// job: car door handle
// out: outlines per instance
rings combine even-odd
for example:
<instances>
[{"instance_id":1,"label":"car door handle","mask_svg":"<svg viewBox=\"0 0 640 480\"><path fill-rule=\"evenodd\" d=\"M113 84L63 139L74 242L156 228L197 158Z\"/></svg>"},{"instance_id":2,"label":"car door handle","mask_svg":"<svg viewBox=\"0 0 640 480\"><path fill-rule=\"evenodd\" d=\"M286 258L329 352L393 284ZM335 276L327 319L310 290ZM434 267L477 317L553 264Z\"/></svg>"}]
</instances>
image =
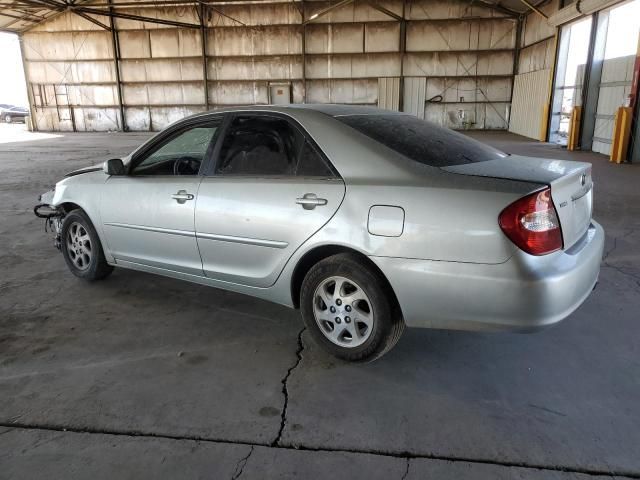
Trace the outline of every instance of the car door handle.
<instances>
[{"instance_id":1,"label":"car door handle","mask_svg":"<svg viewBox=\"0 0 640 480\"><path fill-rule=\"evenodd\" d=\"M187 193L185 190L181 190L176 193L177 194L172 194L171 197L179 203L182 204L189 200L193 200L195 195Z\"/></svg>"},{"instance_id":2,"label":"car door handle","mask_svg":"<svg viewBox=\"0 0 640 480\"><path fill-rule=\"evenodd\" d=\"M318 198L316 194L312 193L308 193L299 198L296 199L296 203L300 205L305 209L310 210L314 208L319 205L327 205L327 200L323 198Z\"/></svg>"}]
</instances>

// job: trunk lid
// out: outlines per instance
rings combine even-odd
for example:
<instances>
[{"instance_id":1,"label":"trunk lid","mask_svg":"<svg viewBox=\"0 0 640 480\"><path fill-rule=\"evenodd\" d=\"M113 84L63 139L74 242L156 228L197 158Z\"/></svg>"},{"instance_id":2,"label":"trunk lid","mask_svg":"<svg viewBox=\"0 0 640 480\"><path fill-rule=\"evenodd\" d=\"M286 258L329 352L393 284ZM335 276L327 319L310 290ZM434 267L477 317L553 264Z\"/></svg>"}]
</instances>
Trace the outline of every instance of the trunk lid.
<instances>
[{"instance_id":1,"label":"trunk lid","mask_svg":"<svg viewBox=\"0 0 640 480\"><path fill-rule=\"evenodd\" d=\"M568 249L580 239L586 232L591 222L592 212L592 192L591 163L545 159L512 155L493 160L441 168L451 173L507 179L538 183L550 186L552 198L560 221L563 237L564 249Z\"/></svg>"}]
</instances>

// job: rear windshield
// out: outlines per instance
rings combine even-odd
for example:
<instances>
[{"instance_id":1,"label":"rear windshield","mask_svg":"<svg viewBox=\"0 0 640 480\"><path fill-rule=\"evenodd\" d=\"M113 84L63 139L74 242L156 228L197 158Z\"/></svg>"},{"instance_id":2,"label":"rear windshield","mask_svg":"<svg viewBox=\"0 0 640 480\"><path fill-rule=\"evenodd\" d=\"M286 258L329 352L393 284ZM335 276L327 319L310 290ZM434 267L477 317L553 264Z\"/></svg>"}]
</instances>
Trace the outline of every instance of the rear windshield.
<instances>
[{"instance_id":1,"label":"rear windshield","mask_svg":"<svg viewBox=\"0 0 640 480\"><path fill-rule=\"evenodd\" d=\"M486 161L507 156L503 152L452 130L445 128L409 115L380 114L382 115L351 115L334 117L339 121L355 129L374 140L416 162L435 167L444 167Z\"/></svg>"}]
</instances>

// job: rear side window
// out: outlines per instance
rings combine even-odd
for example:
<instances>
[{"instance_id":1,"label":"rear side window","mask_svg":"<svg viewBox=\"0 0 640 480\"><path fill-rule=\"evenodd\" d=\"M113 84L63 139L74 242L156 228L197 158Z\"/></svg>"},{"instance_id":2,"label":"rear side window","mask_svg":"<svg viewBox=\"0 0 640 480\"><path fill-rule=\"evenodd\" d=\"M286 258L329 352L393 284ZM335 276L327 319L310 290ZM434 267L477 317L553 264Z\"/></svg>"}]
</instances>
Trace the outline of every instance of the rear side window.
<instances>
[{"instance_id":1,"label":"rear side window","mask_svg":"<svg viewBox=\"0 0 640 480\"><path fill-rule=\"evenodd\" d=\"M402 155L416 162L434 167L444 167L486 161L504 157L506 154L494 148L454 131L417 118L409 115L396 115L383 114L379 115L352 115L335 117L336 119Z\"/></svg>"},{"instance_id":2,"label":"rear side window","mask_svg":"<svg viewBox=\"0 0 640 480\"><path fill-rule=\"evenodd\" d=\"M302 132L285 119L279 117L264 115L248 116L243 115L235 117L223 141L215 173L221 175L274 176L335 177L334 172L314 145L305 136Z\"/></svg>"},{"instance_id":3,"label":"rear side window","mask_svg":"<svg viewBox=\"0 0 640 480\"><path fill-rule=\"evenodd\" d=\"M304 143L301 150L295 175L307 177L334 177L333 173L324 160L309 141L303 138Z\"/></svg>"},{"instance_id":4,"label":"rear side window","mask_svg":"<svg viewBox=\"0 0 640 480\"><path fill-rule=\"evenodd\" d=\"M298 132L284 119L265 116L247 117L240 116L235 118L224 140L221 150L216 173L226 175L273 176L292 175L296 164Z\"/></svg>"}]
</instances>

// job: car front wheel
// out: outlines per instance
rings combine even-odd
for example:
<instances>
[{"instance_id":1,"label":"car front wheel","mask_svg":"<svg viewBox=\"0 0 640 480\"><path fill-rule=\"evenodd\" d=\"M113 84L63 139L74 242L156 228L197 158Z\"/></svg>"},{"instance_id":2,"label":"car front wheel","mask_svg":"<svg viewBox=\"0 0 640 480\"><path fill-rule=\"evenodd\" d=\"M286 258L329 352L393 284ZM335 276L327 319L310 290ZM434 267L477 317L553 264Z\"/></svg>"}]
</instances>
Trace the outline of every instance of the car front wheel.
<instances>
[{"instance_id":1,"label":"car front wheel","mask_svg":"<svg viewBox=\"0 0 640 480\"><path fill-rule=\"evenodd\" d=\"M12 123L12 119L11 115L9 115L7 114L4 118L6 123Z\"/></svg>"},{"instance_id":2,"label":"car front wheel","mask_svg":"<svg viewBox=\"0 0 640 480\"><path fill-rule=\"evenodd\" d=\"M78 277L91 281L105 278L113 271L113 267L107 263L104 254L100 240L89 218L82 210L76 209L69 213L64 219L61 235L61 248L66 263L71 272Z\"/></svg>"},{"instance_id":3,"label":"car front wheel","mask_svg":"<svg viewBox=\"0 0 640 480\"><path fill-rule=\"evenodd\" d=\"M348 361L361 362L375 360L391 349L398 341L404 329L404 322L394 300L390 288L378 272L363 263L359 257L353 254L339 254L327 258L316 264L306 275L302 285L300 305L303 319L312 336L319 345L335 356Z\"/></svg>"}]
</instances>

